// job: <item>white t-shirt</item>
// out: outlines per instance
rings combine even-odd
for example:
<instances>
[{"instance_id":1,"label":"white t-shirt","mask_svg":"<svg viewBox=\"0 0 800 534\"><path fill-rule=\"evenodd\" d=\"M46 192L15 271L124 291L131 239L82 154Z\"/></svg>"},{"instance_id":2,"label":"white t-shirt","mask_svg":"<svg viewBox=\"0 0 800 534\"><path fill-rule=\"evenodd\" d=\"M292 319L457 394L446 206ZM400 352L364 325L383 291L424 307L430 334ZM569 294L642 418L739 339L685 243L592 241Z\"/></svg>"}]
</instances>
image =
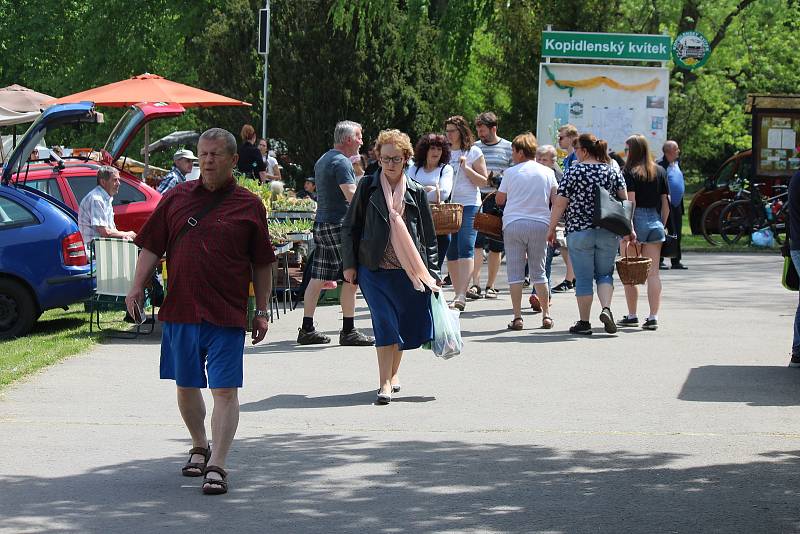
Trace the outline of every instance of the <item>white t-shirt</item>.
<instances>
[{"instance_id":1,"label":"white t-shirt","mask_svg":"<svg viewBox=\"0 0 800 534\"><path fill-rule=\"evenodd\" d=\"M498 191L508 194L503 214L503 229L516 220L529 219L549 224L550 220L550 205L552 189L557 187L554 170L534 161L527 161L516 165L506 170Z\"/></svg>"},{"instance_id":2,"label":"white t-shirt","mask_svg":"<svg viewBox=\"0 0 800 534\"><path fill-rule=\"evenodd\" d=\"M452 189L454 172L452 167L448 164L441 165L429 172L422 167L418 167L414 164L407 170L407 176L424 186L434 186L439 185L441 201L447 200ZM437 195L435 190L427 192L429 202L435 202Z\"/></svg>"},{"instance_id":3,"label":"white t-shirt","mask_svg":"<svg viewBox=\"0 0 800 534\"><path fill-rule=\"evenodd\" d=\"M480 194L478 186L474 185L471 180L460 171L459 159L464 154L464 150L451 150L451 156L450 163L455 173L452 197L452 202L461 204L467 206L477 206L481 204ZM473 145L466 154L466 164L472 168L473 163L483 156L482 152L478 147Z\"/></svg>"}]
</instances>

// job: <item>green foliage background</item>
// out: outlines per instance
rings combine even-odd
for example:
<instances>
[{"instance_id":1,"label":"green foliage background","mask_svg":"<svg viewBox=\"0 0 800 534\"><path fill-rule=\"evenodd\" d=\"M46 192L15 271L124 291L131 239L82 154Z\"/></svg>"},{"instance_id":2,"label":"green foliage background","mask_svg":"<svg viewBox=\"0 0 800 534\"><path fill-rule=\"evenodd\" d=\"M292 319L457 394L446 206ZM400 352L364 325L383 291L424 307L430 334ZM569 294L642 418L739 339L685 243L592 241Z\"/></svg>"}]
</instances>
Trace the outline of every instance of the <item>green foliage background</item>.
<instances>
[{"instance_id":1,"label":"green foliage background","mask_svg":"<svg viewBox=\"0 0 800 534\"><path fill-rule=\"evenodd\" d=\"M289 157L310 172L316 158L330 145L334 123L346 117L364 123L367 140L386 127L398 127L415 137L428 131L440 131L445 117L461 113L470 119L478 112L492 108L501 117L500 135L509 138L524 130L535 130L540 33L548 24L560 30L675 34L695 28L712 42L713 54L706 66L694 72L672 68L668 135L682 143L685 165L703 174L712 171L725 156L750 145L749 123L743 109L746 93L797 93L800 86L800 0L461 0L273 0L270 54L269 136L285 142ZM43 4L27 0L0 0L0 86L17 83L57 97L147 72L251 102L253 107L192 110L183 117L153 125L153 138L173 130L221 126L237 133L244 122L260 125L263 60L256 52L257 13L263 2L247 0L65 0ZM63 142L100 145L122 110L106 109L107 123L100 131L68 132Z\"/></svg>"}]
</instances>

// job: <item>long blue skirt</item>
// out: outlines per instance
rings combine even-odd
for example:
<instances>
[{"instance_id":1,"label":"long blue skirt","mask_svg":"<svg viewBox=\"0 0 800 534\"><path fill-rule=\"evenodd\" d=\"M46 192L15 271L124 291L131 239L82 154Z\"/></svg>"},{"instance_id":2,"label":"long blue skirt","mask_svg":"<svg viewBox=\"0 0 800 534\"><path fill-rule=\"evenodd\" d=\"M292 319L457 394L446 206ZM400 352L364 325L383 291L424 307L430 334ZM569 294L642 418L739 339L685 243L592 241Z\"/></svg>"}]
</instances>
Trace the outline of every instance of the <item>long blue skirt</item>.
<instances>
[{"instance_id":1,"label":"long blue skirt","mask_svg":"<svg viewBox=\"0 0 800 534\"><path fill-rule=\"evenodd\" d=\"M405 272L401 269L371 271L364 267L359 267L357 281L370 309L373 331L376 341L376 346L389 346L397 343L401 350L415 349L433 339L433 324L430 306L430 290L416 291Z\"/></svg>"}]
</instances>

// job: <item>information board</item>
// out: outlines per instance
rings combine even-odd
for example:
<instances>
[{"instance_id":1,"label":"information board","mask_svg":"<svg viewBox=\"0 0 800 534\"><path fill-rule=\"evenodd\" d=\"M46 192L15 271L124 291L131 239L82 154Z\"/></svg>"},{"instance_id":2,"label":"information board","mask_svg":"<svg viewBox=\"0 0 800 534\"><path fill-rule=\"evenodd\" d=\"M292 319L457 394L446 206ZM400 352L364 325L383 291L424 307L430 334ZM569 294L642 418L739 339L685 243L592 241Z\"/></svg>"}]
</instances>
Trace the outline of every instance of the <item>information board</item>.
<instances>
[{"instance_id":1,"label":"information board","mask_svg":"<svg viewBox=\"0 0 800 534\"><path fill-rule=\"evenodd\" d=\"M556 63L540 63L537 123L537 139L540 145L549 144L557 145L557 128L568 123L575 125L580 133L590 132L607 141L611 150L623 153L625 140L632 134L642 134L647 138L650 148L656 157L661 157L663 144L667 139L667 128L669 81L669 70L661 67L641 67L606 65L587 65Z\"/></svg>"},{"instance_id":2,"label":"information board","mask_svg":"<svg viewBox=\"0 0 800 534\"><path fill-rule=\"evenodd\" d=\"M791 170L800 169L800 113L791 114L759 115L759 120L757 142L757 175L780 175L791 174Z\"/></svg>"}]
</instances>

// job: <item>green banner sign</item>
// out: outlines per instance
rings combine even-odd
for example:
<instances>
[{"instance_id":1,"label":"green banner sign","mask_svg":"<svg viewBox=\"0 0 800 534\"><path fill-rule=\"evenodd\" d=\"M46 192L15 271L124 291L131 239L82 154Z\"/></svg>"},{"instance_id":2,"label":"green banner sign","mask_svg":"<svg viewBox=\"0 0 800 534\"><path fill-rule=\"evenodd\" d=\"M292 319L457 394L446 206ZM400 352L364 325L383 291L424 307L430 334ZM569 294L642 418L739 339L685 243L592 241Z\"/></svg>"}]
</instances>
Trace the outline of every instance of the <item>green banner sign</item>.
<instances>
[{"instance_id":1,"label":"green banner sign","mask_svg":"<svg viewBox=\"0 0 800 534\"><path fill-rule=\"evenodd\" d=\"M546 57L596 59L631 61L667 61L670 57L672 43L669 35L594 33L543 31L542 36L541 56Z\"/></svg>"}]
</instances>

